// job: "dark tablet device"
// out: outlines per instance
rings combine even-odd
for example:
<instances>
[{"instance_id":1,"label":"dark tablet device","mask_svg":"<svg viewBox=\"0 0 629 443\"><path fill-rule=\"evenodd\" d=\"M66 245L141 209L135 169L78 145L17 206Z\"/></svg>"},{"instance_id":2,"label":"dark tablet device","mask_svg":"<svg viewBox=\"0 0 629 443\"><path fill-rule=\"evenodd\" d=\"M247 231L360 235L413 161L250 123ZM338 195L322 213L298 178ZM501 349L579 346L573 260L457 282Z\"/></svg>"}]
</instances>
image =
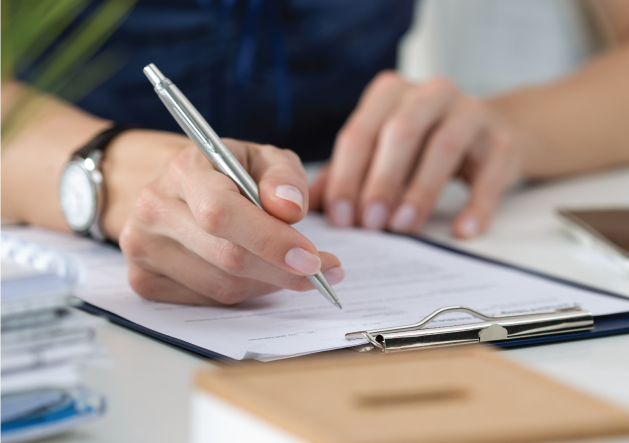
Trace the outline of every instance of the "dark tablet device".
<instances>
[{"instance_id":1,"label":"dark tablet device","mask_svg":"<svg viewBox=\"0 0 629 443\"><path fill-rule=\"evenodd\" d=\"M558 210L559 217L563 220L571 232L581 240L597 246L602 247L623 261L625 266L629 267L629 208L597 209L588 210L586 209L571 209L563 208Z\"/></svg>"}]
</instances>

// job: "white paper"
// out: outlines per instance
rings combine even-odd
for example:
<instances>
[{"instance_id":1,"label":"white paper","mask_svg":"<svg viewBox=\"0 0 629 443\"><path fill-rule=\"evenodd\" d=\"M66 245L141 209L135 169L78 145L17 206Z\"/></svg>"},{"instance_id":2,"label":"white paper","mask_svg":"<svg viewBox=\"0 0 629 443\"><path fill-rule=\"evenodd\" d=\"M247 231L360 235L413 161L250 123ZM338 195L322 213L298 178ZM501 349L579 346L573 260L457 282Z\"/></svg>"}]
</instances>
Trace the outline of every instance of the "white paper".
<instances>
[{"instance_id":1,"label":"white paper","mask_svg":"<svg viewBox=\"0 0 629 443\"><path fill-rule=\"evenodd\" d=\"M285 290L231 307L197 307L153 302L142 299L133 292L127 282L127 267L123 255L114 247L98 245L88 240L34 228L5 230L23 239L79 256L87 269L87 282L76 294L85 301L155 331L235 359L254 358L264 361L360 344L360 341L346 341L344 335L349 332L415 323L434 310L448 305L463 305L488 314L496 314L580 305L595 315L629 312L629 301L597 294L447 251L413 239L379 232L331 228L319 216L311 216L295 226L322 251L332 252L339 257L347 274L345 281L334 287L344 308L340 311L315 290L302 293ZM464 314L450 314L439 318L431 327L478 321Z\"/></svg>"}]
</instances>

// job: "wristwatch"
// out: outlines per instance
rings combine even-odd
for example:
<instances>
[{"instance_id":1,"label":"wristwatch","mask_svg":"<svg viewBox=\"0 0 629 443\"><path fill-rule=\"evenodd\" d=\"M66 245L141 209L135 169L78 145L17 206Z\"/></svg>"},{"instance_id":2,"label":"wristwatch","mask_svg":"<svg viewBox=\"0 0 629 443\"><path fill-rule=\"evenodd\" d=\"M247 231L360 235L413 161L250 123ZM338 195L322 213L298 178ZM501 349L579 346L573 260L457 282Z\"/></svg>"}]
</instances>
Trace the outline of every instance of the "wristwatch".
<instances>
[{"instance_id":1,"label":"wristwatch","mask_svg":"<svg viewBox=\"0 0 629 443\"><path fill-rule=\"evenodd\" d=\"M105 241L106 237L101 226L101 215L105 205L106 197L104 190L103 177L100 167L105 149L115 137L127 130L139 127L135 125L116 125L98 134L84 146L72 154L70 160L63 169L59 187L59 198L62 213L68 226L78 235L89 236L98 241Z\"/></svg>"}]
</instances>

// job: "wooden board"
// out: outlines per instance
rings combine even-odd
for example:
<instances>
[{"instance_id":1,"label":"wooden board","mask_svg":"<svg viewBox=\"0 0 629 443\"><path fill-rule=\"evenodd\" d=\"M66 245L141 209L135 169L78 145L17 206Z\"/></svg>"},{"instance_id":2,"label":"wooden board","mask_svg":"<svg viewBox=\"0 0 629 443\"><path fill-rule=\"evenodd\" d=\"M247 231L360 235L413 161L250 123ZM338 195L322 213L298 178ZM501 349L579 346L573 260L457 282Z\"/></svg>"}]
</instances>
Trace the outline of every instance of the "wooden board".
<instances>
[{"instance_id":1,"label":"wooden board","mask_svg":"<svg viewBox=\"0 0 629 443\"><path fill-rule=\"evenodd\" d=\"M278 362L248 367L235 367L200 373L197 379L198 386L221 398L230 402L305 440L317 443L346 443L475 442L492 443L556 441L629 434L629 413L542 376L505 359L485 348L474 347L393 354L371 354L329 359L310 359Z\"/></svg>"}]
</instances>

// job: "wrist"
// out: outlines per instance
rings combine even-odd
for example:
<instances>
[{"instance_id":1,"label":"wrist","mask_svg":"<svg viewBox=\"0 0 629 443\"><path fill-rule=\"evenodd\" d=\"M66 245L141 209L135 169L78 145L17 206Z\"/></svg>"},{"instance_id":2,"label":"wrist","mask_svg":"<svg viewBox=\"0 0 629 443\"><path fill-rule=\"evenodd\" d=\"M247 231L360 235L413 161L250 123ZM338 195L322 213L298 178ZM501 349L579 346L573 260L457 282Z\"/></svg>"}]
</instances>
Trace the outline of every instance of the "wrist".
<instances>
[{"instance_id":1,"label":"wrist","mask_svg":"<svg viewBox=\"0 0 629 443\"><path fill-rule=\"evenodd\" d=\"M535 100L535 90L531 88L492 98L487 101L487 105L495 112L504 123L511 134L519 156L519 166L518 170L519 178L526 179L535 179L539 178L539 164L544 161L546 153L542 142L537 136L528 111L531 99Z\"/></svg>"},{"instance_id":2,"label":"wrist","mask_svg":"<svg viewBox=\"0 0 629 443\"><path fill-rule=\"evenodd\" d=\"M158 178L166 168L169 162L184 148L190 144L190 139L180 134L152 130L134 129L126 132L115 138L108 147L101 166L105 188L106 200L102 215L102 227L108 239L117 242L124 224L131 213L141 189Z\"/></svg>"}]
</instances>

